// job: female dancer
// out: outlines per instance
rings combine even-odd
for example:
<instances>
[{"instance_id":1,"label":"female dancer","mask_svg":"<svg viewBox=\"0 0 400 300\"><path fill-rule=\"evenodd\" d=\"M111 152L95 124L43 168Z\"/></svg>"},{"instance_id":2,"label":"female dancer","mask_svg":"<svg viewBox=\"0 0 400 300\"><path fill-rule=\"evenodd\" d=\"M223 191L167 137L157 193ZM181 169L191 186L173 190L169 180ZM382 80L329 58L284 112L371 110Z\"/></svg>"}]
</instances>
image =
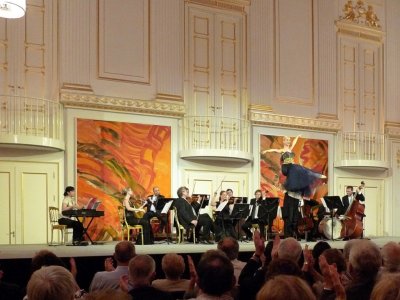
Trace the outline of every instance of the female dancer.
<instances>
[{"instance_id":1,"label":"female dancer","mask_svg":"<svg viewBox=\"0 0 400 300\"><path fill-rule=\"evenodd\" d=\"M136 218L133 213L140 212L144 212L146 211L142 208L135 208L130 201L130 199L133 193L131 188L127 187L121 192L124 196L123 205L125 208L125 213L128 224L133 226L136 225L141 225L143 228L143 232L144 244L153 244L154 242L152 237L152 233L150 224L149 219L145 217L141 218ZM141 244L141 240L137 240L137 244Z\"/></svg>"},{"instance_id":2,"label":"female dancer","mask_svg":"<svg viewBox=\"0 0 400 300\"><path fill-rule=\"evenodd\" d=\"M75 188L71 186L67 186L64 193L64 198L62 204L62 215L60 219L59 217L58 223L61 225L67 225L67 228L73 228L73 245L80 245L82 241L83 237L83 233L84 229L82 223L76 220L72 220L70 217L63 215L63 212L74 209L79 209L77 202L75 198Z\"/></svg>"},{"instance_id":3,"label":"female dancer","mask_svg":"<svg viewBox=\"0 0 400 300\"><path fill-rule=\"evenodd\" d=\"M262 152L264 154L270 152L274 152L281 153L282 174L286 176L286 180L283 186L287 191L301 194L301 196L310 197L312 192L312 187L318 179L323 179L327 177L322 174L317 173L311 170L300 165L294 163L295 153L292 151L298 139L302 135L298 135L291 143L291 138L286 135L283 139L283 148L279 149L269 149Z\"/></svg>"}]
</instances>

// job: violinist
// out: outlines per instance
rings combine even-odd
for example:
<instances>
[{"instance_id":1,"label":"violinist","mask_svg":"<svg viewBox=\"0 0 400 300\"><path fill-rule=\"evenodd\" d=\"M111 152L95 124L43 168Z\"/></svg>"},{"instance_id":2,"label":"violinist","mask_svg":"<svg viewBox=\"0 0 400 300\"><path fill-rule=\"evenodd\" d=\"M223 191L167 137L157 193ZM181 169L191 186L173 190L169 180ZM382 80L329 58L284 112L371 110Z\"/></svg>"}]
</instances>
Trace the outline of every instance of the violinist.
<instances>
[{"instance_id":1,"label":"violinist","mask_svg":"<svg viewBox=\"0 0 400 300\"><path fill-rule=\"evenodd\" d=\"M234 203L234 198L228 198L226 191L221 191L218 201L216 201L215 206L216 217L215 222L216 242L217 242L226 237L236 238L236 233L234 229L233 219L231 219L231 213L233 209Z\"/></svg>"},{"instance_id":2,"label":"violinist","mask_svg":"<svg viewBox=\"0 0 400 300\"><path fill-rule=\"evenodd\" d=\"M129 186L122 191L123 196L124 194L123 204L125 211L126 219L129 225L141 225L143 228L143 232L144 244L153 244L154 241L150 225L149 219L144 217L139 219L134 213L145 213L144 204L137 208L131 199L131 197L133 194L132 190ZM137 244L141 244L141 239L140 241L141 236L139 235L137 242Z\"/></svg>"},{"instance_id":3,"label":"violinist","mask_svg":"<svg viewBox=\"0 0 400 300\"><path fill-rule=\"evenodd\" d=\"M210 239L210 231L213 230L214 225L211 217L207 214L203 214L197 215L195 211L188 198L189 194L189 190L185 187L180 187L177 191L178 199L174 200L174 205L177 209L177 213L180 224L184 227L186 231L189 231L191 228L195 230L196 237L199 237L199 241L206 244L210 244L214 243ZM202 227L202 234L203 235L199 236L200 230Z\"/></svg>"},{"instance_id":4,"label":"violinist","mask_svg":"<svg viewBox=\"0 0 400 300\"><path fill-rule=\"evenodd\" d=\"M264 205L262 205L262 193L259 189L255 191L255 198L250 200L250 204L252 207L250 215L242 226L242 230L246 233L246 239L251 241L253 236L251 229L253 224L258 224L260 232L262 237L265 237L265 227L268 223L267 216L267 212Z\"/></svg>"},{"instance_id":5,"label":"violinist","mask_svg":"<svg viewBox=\"0 0 400 300\"><path fill-rule=\"evenodd\" d=\"M153 186L153 194L148 196L147 198L147 202L146 207L147 207L147 211L144 217L150 220L154 217L155 217L160 221L160 225L158 229L158 233L162 233L167 223L167 215L165 214L161 214L161 210L156 210L157 204L159 199L164 198L166 198L162 195L161 195L159 187L155 186L154 188Z\"/></svg>"}]
</instances>

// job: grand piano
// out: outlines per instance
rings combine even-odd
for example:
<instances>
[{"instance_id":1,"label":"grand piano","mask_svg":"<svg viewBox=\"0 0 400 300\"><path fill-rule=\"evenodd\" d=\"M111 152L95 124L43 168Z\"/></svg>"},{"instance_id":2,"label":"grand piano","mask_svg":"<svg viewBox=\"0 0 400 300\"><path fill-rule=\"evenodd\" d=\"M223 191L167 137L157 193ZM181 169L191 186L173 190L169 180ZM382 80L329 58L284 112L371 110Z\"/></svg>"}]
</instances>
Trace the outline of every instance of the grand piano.
<instances>
[{"instance_id":1,"label":"grand piano","mask_svg":"<svg viewBox=\"0 0 400 300\"><path fill-rule=\"evenodd\" d=\"M78 221L82 223L84 230L83 229L83 234L87 236L87 237L93 245L96 244L91 238L89 234L88 235L88 230L94 218L104 216L104 211L101 211L93 209L70 209L72 210L63 211L62 214L69 217L75 217ZM90 219L86 226L85 225L84 221L86 218L90 218ZM84 218L82 219L79 218Z\"/></svg>"}]
</instances>

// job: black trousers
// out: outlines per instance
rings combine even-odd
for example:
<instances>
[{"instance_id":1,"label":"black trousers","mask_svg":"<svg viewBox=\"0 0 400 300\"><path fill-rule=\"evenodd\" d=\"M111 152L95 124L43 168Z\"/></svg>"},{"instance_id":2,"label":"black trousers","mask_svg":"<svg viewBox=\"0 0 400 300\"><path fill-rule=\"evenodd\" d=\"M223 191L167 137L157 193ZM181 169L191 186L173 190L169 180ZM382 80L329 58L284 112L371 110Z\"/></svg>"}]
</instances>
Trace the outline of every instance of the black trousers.
<instances>
[{"instance_id":1,"label":"black trousers","mask_svg":"<svg viewBox=\"0 0 400 300\"><path fill-rule=\"evenodd\" d=\"M137 218L133 216L128 216L127 214L126 219L128 223L128 224L133 226L136 225L141 225L143 228L143 234L144 244L152 244L154 243L154 239L150 224L148 217L138 218ZM137 244L141 244L141 242L140 237L137 241Z\"/></svg>"},{"instance_id":2,"label":"black trousers","mask_svg":"<svg viewBox=\"0 0 400 300\"><path fill-rule=\"evenodd\" d=\"M282 210L282 217L284 221L284 233L285 237L290 237L297 236L297 226L299 215L299 200L290 196L286 193L285 192L284 200L284 204Z\"/></svg>"},{"instance_id":3,"label":"black trousers","mask_svg":"<svg viewBox=\"0 0 400 300\"><path fill-rule=\"evenodd\" d=\"M215 232L214 225L214 224L211 218L208 214L200 214L198 220L197 226L195 228L196 237L198 237L201 239L209 239L210 235L210 231ZM200 236L200 231L202 228L202 236Z\"/></svg>"},{"instance_id":4,"label":"black trousers","mask_svg":"<svg viewBox=\"0 0 400 300\"><path fill-rule=\"evenodd\" d=\"M244 232L246 233L246 237L249 239L251 239L253 235L251 231L252 225L254 224L258 224L261 236L265 238L265 225L267 225L268 224L264 221L266 220L255 218L257 219L252 219L250 216L241 227Z\"/></svg>"},{"instance_id":5,"label":"black trousers","mask_svg":"<svg viewBox=\"0 0 400 300\"><path fill-rule=\"evenodd\" d=\"M57 222L61 225L66 225L68 229L69 228L73 228L73 241L82 241L83 237L83 233L84 229L82 223L81 223L78 221L67 218L60 218Z\"/></svg>"},{"instance_id":6,"label":"black trousers","mask_svg":"<svg viewBox=\"0 0 400 300\"><path fill-rule=\"evenodd\" d=\"M237 238L237 234L236 234L233 222L233 220L228 217L224 218L221 216L217 216L216 220L215 221L215 234L216 240L217 242L225 237L231 237L236 239Z\"/></svg>"},{"instance_id":7,"label":"black trousers","mask_svg":"<svg viewBox=\"0 0 400 300\"><path fill-rule=\"evenodd\" d=\"M155 217L160 221L160 225L158 231L161 232L165 229L163 228L166 227L167 221L167 214L162 214L159 212L148 211L144 216L146 218L149 220L150 220ZM167 227L166 230L168 230Z\"/></svg>"}]
</instances>

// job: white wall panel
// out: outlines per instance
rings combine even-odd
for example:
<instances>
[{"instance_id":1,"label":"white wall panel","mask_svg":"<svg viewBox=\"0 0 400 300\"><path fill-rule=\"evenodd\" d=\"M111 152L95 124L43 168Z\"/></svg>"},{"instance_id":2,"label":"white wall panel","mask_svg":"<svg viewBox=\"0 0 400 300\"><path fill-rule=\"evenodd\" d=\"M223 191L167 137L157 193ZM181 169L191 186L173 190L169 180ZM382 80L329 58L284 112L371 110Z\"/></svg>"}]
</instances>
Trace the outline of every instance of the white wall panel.
<instances>
[{"instance_id":1,"label":"white wall panel","mask_svg":"<svg viewBox=\"0 0 400 300\"><path fill-rule=\"evenodd\" d=\"M310 105L314 102L314 93L313 34L313 0L298 0L298 1L284 0L276 1L276 65L275 69L276 83L276 99L281 102L291 102L299 104Z\"/></svg>"},{"instance_id":2,"label":"white wall panel","mask_svg":"<svg viewBox=\"0 0 400 300\"><path fill-rule=\"evenodd\" d=\"M98 19L99 27L98 54L99 52L98 63L99 77L103 78L129 81L143 83L149 83L150 79L150 21L149 0L137 0L133 1L117 0L110 1L100 0Z\"/></svg>"}]
</instances>

